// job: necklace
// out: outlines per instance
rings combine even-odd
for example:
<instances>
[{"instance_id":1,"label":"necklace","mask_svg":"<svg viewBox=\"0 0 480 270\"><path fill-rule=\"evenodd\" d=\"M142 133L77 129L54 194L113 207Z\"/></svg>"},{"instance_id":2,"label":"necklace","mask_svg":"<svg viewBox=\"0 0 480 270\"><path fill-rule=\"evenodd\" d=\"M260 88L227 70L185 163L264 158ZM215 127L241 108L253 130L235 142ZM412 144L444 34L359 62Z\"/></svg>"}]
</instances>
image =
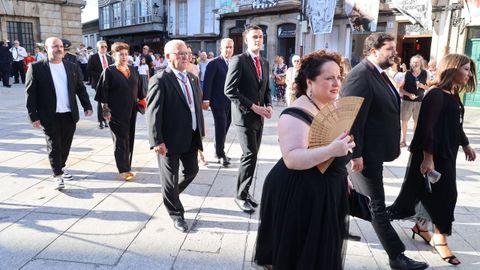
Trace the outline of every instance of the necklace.
<instances>
[{"instance_id":1,"label":"necklace","mask_svg":"<svg viewBox=\"0 0 480 270\"><path fill-rule=\"evenodd\" d=\"M307 95L306 96L311 103L315 106L318 111L320 111L320 109L314 101Z\"/></svg>"}]
</instances>

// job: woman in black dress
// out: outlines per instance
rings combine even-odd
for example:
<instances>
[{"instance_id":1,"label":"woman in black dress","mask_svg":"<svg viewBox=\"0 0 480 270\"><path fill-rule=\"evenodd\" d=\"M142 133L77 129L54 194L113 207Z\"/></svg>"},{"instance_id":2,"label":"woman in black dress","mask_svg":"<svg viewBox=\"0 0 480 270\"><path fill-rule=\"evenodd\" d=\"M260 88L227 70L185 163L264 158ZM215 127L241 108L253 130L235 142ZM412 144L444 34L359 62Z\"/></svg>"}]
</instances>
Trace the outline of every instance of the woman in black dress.
<instances>
[{"instance_id":1,"label":"woman in black dress","mask_svg":"<svg viewBox=\"0 0 480 270\"><path fill-rule=\"evenodd\" d=\"M338 97L343 73L340 67L341 56L335 53L328 53L322 50L307 55L302 59L295 82L298 99L281 114L278 125L279 139L282 157L268 174L263 187L260 214L260 222L254 260L257 264L269 269L299 269L303 270L314 269L342 269L346 247L346 238L348 231L347 171L345 166L351 158L346 153L356 145L346 133L341 134L328 146L311 149L308 148L308 135L313 116L319 112L320 108L333 101ZM323 175L315 166L333 157L337 157Z\"/></svg>"},{"instance_id":2,"label":"woman in black dress","mask_svg":"<svg viewBox=\"0 0 480 270\"><path fill-rule=\"evenodd\" d=\"M412 230L414 234L418 234L435 249L446 262L456 265L460 263L447 246L447 236L451 235L454 218L454 211L457 199L456 176L456 159L458 150L461 145L468 161L473 161L476 157L475 150L471 147L463 129L463 122L464 108L459 96L461 92L475 92L476 77L475 65L473 61L466 56L458 54L450 54L443 58L438 68L437 77L433 83L433 87L424 98L419 115L418 122L410 148L411 155L404 182L399 195L393 205L389 207L389 211L394 219L406 218L415 214L415 206L418 201L422 203L431 218L434 225L434 232L433 236L418 223ZM431 192L429 192L426 184L425 175L434 170L440 172L441 176L439 181L431 185Z\"/></svg>"},{"instance_id":3,"label":"woman in black dress","mask_svg":"<svg viewBox=\"0 0 480 270\"><path fill-rule=\"evenodd\" d=\"M115 63L104 70L99 80L95 100L102 103L103 112L103 116L109 123L115 147L114 153L117 167L121 178L128 181L133 180L135 176L131 171L131 167L135 132L135 128L137 111L137 102L145 98L146 94L142 89L138 73L133 67L128 65L128 54L129 48L128 44L120 42L116 42L111 46Z\"/></svg>"}]
</instances>

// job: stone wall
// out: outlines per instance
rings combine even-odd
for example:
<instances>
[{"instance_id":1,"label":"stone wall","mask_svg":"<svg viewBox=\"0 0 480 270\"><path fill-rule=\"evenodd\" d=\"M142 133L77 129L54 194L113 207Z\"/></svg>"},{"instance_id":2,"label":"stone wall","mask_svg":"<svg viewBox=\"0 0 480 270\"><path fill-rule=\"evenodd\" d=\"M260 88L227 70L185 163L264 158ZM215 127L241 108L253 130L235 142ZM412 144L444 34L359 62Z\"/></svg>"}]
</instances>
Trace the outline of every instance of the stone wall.
<instances>
[{"instance_id":1,"label":"stone wall","mask_svg":"<svg viewBox=\"0 0 480 270\"><path fill-rule=\"evenodd\" d=\"M78 47L82 40L81 9L87 2L83 0L32 0L28 1L16 0L2 0L3 5L0 5L0 21L1 27L0 31L2 39L7 37L7 21L12 21L33 22L33 33L35 42L42 42L47 38L51 36L55 36L68 39L72 42L72 47Z\"/></svg>"}]
</instances>

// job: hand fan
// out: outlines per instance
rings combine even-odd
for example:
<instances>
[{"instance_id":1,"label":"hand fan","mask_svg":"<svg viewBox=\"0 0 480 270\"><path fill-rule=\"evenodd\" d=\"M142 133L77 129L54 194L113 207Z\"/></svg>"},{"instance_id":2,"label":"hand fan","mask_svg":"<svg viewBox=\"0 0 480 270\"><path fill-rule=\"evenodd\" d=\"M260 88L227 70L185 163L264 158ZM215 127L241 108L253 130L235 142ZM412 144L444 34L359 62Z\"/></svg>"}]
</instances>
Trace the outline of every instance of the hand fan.
<instances>
[{"instance_id":1,"label":"hand fan","mask_svg":"<svg viewBox=\"0 0 480 270\"><path fill-rule=\"evenodd\" d=\"M349 96L341 98L323 107L314 118L310 127L309 136L309 148L314 148L328 145L344 131L350 131L353 123L363 102L364 98L362 97ZM334 160L334 158L330 158L330 159L318 165L317 167L323 174Z\"/></svg>"}]
</instances>

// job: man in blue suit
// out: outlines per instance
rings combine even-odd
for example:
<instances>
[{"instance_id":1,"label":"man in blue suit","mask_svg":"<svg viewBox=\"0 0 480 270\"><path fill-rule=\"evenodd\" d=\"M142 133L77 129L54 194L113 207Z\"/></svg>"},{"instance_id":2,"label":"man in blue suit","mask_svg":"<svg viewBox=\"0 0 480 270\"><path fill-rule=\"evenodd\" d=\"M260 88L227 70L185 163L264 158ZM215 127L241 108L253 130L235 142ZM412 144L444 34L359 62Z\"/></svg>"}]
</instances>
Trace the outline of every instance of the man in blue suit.
<instances>
[{"instance_id":1,"label":"man in blue suit","mask_svg":"<svg viewBox=\"0 0 480 270\"><path fill-rule=\"evenodd\" d=\"M225 167L230 166L230 158L227 157L224 150L225 140L231 121L231 101L226 96L224 92L224 87L228 68L228 64L233 54L234 46L233 40L229 38L225 38L221 40L221 55L209 62L206 68L204 80L204 86L203 107L206 111L210 105L213 114L215 127L215 142L216 154L220 163Z\"/></svg>"}]
</instances>

